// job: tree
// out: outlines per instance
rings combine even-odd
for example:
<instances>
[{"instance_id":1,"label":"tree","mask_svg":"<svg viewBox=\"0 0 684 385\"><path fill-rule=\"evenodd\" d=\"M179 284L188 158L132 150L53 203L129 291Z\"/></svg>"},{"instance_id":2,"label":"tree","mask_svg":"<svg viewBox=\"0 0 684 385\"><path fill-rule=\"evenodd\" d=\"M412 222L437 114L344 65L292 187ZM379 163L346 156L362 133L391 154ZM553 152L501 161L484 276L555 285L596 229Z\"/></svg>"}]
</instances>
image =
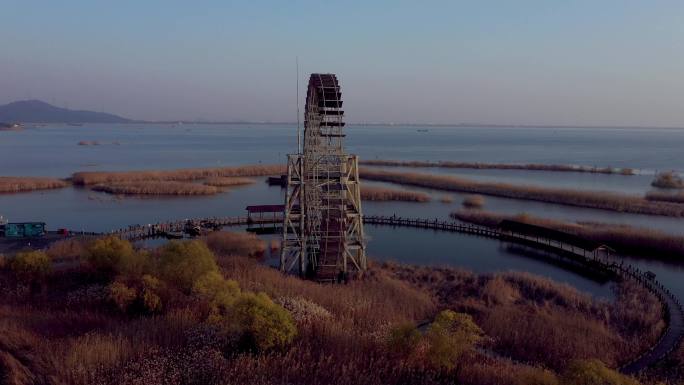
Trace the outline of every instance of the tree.
<instances>
[{"instance_id":1,"label":"tree","mask_svg":"<svg viewBox=\"0 0 684 385\"><path fill-rule=\"evenodd\" d=\"M291 316L284 308L276 304L264 293L244 293L239 296L225 320L229 322L223 326L225 331L237 333L239 347L247 350L264 351L283 347L290 343L296 335L297 331Z\"/></svg>"},{"instance_id":2,"label":"tree","mask_svg":"<svg viewBox=\"0 0 684 385\"><path fill-rule=\"evenodd\" d=\"M162 300L158 293L163 284L155 277L147 274L140 277L120 277L108 286L109 297L117 306L122 312L157 313L162 310Z\"/></svg>"},{"instance_id":3,"label":"tree","mask_svg":"<svg viewBox=\"0 0 684 385\"><path fill-rule=\"evenodd\" d=\"M148 313L156 313L162 311L162 302L161 298L157 293L157 292L162 284L156 277L149 275L143 275L142 279L141 298L141 303L144 310Z\"/></svg>"},{"instance_id":4,"label":"tree","mask_svg":"<svg viewBox=\"0 0 684 385\"><path fill-rule=\"evenodd\" d=\"M140 274L149 267L149 255L145 252L136 252L130 242L114 236L105 237L97 239L88 246L87 253L88 260L95 268L121 274Z\"/></svg>"},{"instance_id":5,"label":"tree","mask_svg":"<svg viewBox=\"0 0 684 385\"><path fill-rule=\"evenodd\" d=\"M570 363L563 376L561 383L564 385L639 385L639 382L632 378L621 374L605 366L600 360L594 359L588 360L577 360Z\"/></svg>"},{"instance_id":6,"label":"tree","mask_svg":"<svg viewBox=\"0 0 684 385\"><path fill-rule=\"evenodd\" d=\"M52 271L52 264L50 258L43 251L29 251L27 252L21 252L17 254L10 264L12 271L21 279L31 282L41 281L43 279Z\"/></svg>"},{"instance_id":7,"label":"tree","mask_svg":"<svg viewBox=\"0 0 684 385\"><path fill-rule=\"evenodd\" d=\"M126 312L137 296L137 291L133 288L129 287L123 282L119 281L115 281L108 286L109 297L116 305L121 311Z\"/></svg>"},{"instance_id":8,"label":"tree","mask_svg":"<svg viewBox=\"0 0 684 385\"><path fill-rule=\"evenodd\" d=\"M407 356L414 352L421 340L421 334L412 323L403 323L391 329L387 341L388 349L393 353L403 356Z\"/></svg>"},{"instance_id":9,"label":"tree","mask_svg":"<svg viewBox=\"0 0 684 385\"><path fill-rule=\"evenodd\" d=\"M425 336L429 343L428 354L428 359L433 366L451 369L455 366L458 359L465 353L473 349L476 344L481 340L484 333L481 329L472 319L470 315L449 310L444 310L438 314Z\"/></svg>"},{"instance_id":10,"label":"tree","mask_svg":"<svg viewBox=\"0 0 684 385\"><path fill-rule=\"evenodd\" d=\"M196 240L191 241L172 241L161 248L159 258L159 271L162 278L167 282L176 284L182 290L189 293L198 279L209 272L218 272L218 267L215 261L215 256L207 247L203 242Z\"/></svg>"},{"instance_id":11,"label":"tree","mask_svg":"<svg viewBox=\"0 0 684 385\"><path fill-rule=\"evenodd\" d=\"M210 271L199 278L193 285L192 292L202 298L208 301L214 309L214 312L224 312L232 306L240 295L240 289L238 283L232 280L227 280L217 271Z\"/></svg>"}]
</instances>

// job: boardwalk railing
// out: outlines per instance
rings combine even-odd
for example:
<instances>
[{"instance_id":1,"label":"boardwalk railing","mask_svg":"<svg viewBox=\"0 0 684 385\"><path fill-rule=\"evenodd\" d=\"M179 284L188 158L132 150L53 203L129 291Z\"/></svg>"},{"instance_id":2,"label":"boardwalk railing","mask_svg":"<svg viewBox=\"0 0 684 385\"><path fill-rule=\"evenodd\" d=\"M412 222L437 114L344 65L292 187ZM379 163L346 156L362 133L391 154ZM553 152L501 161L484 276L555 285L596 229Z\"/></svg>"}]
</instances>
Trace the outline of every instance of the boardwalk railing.
<instances>
[{"instance_id":1,"label":"boardwalk railing","mask_svg":"<svg viewBox=\"0 0 684 385\"><path fill-rule=\"evenodd\" d=\"M671 353L678 347L684 334L684 311L679 299L659 282L634 266L622 263L619 257L599 255L595 250L585 250L575 245L565 243L559 240L501 231L486 227L446 220L410 218L391 216L365 216L364 224L404 227L411 227L469 234L527 244L568 255L588 268L598 268L613 273L621 278L634 280L658 298L662 305L667 327L656 344L631 362L620 369L623 373L634 374L659 361ZM213 217L142 225L136 225L113 231L110 234L132 241L162 236L169 233L184 232L189 224L217 228L228 226L253 225L268 225L282 222L282 217L274 217L259 219L244 217Z\"/></svg>"}]
</instances>

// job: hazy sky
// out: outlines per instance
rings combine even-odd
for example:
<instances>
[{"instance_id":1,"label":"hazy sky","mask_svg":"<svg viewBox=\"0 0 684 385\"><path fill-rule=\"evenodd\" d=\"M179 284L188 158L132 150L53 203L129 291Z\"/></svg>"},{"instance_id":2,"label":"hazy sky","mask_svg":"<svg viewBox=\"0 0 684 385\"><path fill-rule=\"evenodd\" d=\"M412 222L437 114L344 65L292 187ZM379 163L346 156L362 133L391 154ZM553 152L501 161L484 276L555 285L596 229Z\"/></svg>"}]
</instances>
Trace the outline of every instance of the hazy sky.
<instances>
[{"instance_id":1,"label":"hazy sky","mask_svg":"<svg viewBox=\"0 0 684 385\"><path fill-rule=\"evenodd\" d=\"M71 108L104 110L137 119L162 120L183 119L295 121L295 56L300 56L300 82L305 84L311 72L334 72L341 78L348 122L418 122L441 123L474 122L528 124L628 125L684 126L684 0L601 0L343 1L198 1L176 0L60 1L0 0L0 103L31 97Z\"/></svg>"}]
</instances>

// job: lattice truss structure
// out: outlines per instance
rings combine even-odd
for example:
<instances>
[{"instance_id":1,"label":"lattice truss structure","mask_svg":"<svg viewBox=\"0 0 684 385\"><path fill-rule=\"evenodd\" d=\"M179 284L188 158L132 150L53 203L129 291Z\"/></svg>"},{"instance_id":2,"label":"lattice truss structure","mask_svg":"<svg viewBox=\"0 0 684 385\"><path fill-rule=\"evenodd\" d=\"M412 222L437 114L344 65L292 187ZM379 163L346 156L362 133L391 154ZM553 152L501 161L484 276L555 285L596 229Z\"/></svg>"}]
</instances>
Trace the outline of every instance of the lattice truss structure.
<instances>
[{"instance_id":1,"label":"lattice truss structure","mask_svg":"<svg viewBox=\"0 0 684 385\"><path fill-rule=\"evenodd\" d=\"M335 74L311 74L308 85L305 110L303 149L297 154L288 155L287 195L286 194L280 267L283 272L296 272L300 275L322 281L334 282L361 275L367 268L361 205L358 160L355 155L346 154L343 145L344 129L341 90Z\"/></svg>"}]
</instances>

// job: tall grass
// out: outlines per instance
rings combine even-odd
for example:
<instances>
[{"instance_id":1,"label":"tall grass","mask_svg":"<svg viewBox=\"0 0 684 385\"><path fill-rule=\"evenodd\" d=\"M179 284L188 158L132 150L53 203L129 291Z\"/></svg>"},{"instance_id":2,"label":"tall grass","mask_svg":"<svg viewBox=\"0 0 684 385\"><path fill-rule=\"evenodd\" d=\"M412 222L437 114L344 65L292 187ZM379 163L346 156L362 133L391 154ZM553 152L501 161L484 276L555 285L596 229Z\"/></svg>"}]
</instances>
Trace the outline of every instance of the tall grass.
<instances>
[{"instance_id":1,"label":"tall grass","mask_svg":"<svg viewBox=\"0 0 684 385\"><path fill-rule=\"evenodd\" d=\"M254 234L241 232L242 233L221 231L210 233L206 238L207 245L215 254L222 256L232 255L251 256L261 256L266 249L266 242L258 237Z\"/></svg>"},{"instance_id":2,"label":"tall grass","mask_svg":"<svg viewBox=\"0 0 684 385\"><path fill-rule=\"evenodd\" d=\"M638 285L625 287L629 282L621 283L614 303L599 301L571 287L525 273L502 273L478 276L458 269L410 266L386 263L383 268L393 272L396 277L428 291L437 299L439 306L473 314L477 322L492 340L492 347L496 353L525 362L533 363L560 371L573 359L597 358L613 367L624 363L653 344L664 328L660 303L650 292ZM640 303L632 312L635 300Z\"/></svg>"},{"instance_id":3,"label":"tall grass","mask_svg":"<svg viewBox=\"0 0 684 385\"><path fill-rule=\"evenodd\" d=\"M614 193L585 191L524 185L517 185L489 182L482 182L458 177L418 173L393 172L366 168L361 170L361 177L367 180L372 180L423 187L441 190L474 193L516 199L529 200L573 206L631 213L680 217L684 216L684 206L668 202L654 202L638 196Z\"/></svg>"},{"instance_id":4,"label":"tall grass","mask_svg":"<svg viewBox=\"0 0 684 385\"><path fill-rule=\"evenodd\" d=\"M15 193L39 190L65 188L69 184L62 180L54 178L34 177L0 177L0 193Z\"/></svg>"},{"instance_id":5,"label":"tall grass","mask_svg":"<svg viewBox=\"0 0 684 385\"><path fill-rule=\"evenodd\" d=\"M242 177L210 177L203 183L210 186L219 187L226 187L242 185L246 185L255 183L254 179Z\"/></svg>"},{"instance_id":6,"label":"tall grass","mask_svg":"<svg viewBox=\"0 0 684 385\"><path fill-rule=\"evenodd\" d=\"M190 183L171 181L139 181L135 182L115 182L99 184L92 186L92 190L113 194L136 195L178 195L182 196L205 195L210 195L218 193L219 189L213 186Z\"/></svg>"},{"instance_id":7,"label":"tall grass","mask_svg":"<svg viewBox=\"0 0 684 385\"><path fill-rule=\"evenodd\" d=\"M375 201L395 201L418 202L427 202L431 200L430 196L428 194L416 191L410 191L380 187L362 186L361 189L361 196L362 200Z\"/></svg>"},{"instance_id":8,"label":"tall grass","mask_svg":"<svg viewBox=\"0 0 684 385\"><path fill-rule=\"evenodd\" d=\"M627 225L590 222L573 223L536 217L525 214L513 215L505 215L485 211L465 210L460 210L450 214L454 218L463 221L489 227L496 227L503 219L510 219L554 229L574 234L583 238L605 244L622 253L630 255L636 255L654 258L684 258L684 236L673 235L661 231Z\"/></svg>"},{"instance_id":9,"label":"tall grass","mask_svg":"<svg viewBox=\"0 0 684 385\"><path fill-rule=\"evenodd\" d=\"M398 167L419 167L423 168L430 167L468 169L491 169L514 170L548 171L561 172L578 172L608 174L633 175L635 170L628 168L599 167L552 164L518 164L496 163L461 162L445 161L440 161L436 162L430 161L407 161L385 160L365 160L360 162L362 165L375 166Z\"/></svg>"},{"instance_id":10,"label":"tall grass","mask_svg":"<svg viewBox=\"0 0 684 385\"><path fill-rule=\"evenodd\" d=\"M145 181L186 181L204 179L218 177L244 177L255 176L278 175L287 171L284 165L245 165L241 166L214 168L196 168L190 169L134 171L124 172L77 172L72 175L73 182L78 185L91 185L103 183Z\"/></svg>"},{"instance_id":11,"label":"tall grass","mask_svg":"<svg viewBox=\"0 0 684 385\"><path fill-rule=\"evenodd\" d=\"M684 192L673 194L663 192L651 191L646 194L646 199L648 200L655 201L668 202L684 204Z\"/></svg>"},{"instance_id":12,"label":"tall grass","mask_svg":"<svg viewBox=\"0 0 684 385\"><path fill-rule=\"evenodd\" d=\"M483 207L485 203L485 198L480 195L470 195L465 197L462 203L463 206L467 208L474 208L478 209Z\"/></svg>"}]
</instances>

